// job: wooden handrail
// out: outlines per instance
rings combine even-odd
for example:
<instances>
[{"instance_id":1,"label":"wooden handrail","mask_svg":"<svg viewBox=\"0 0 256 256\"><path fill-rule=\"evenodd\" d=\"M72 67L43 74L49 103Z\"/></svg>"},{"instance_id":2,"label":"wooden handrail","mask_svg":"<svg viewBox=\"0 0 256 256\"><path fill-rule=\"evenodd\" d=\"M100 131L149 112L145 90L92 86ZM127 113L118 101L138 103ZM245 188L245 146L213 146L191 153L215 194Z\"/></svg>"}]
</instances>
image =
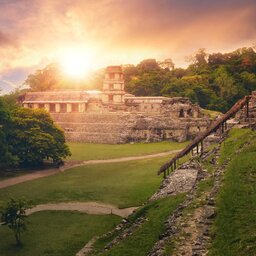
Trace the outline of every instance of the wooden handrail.
<instances>
[{"instance_id":1,"label":"wooden handrail","mask_svg":"<svg viewBox=\"0 0 256 256\"><path fill-rule=\"evenodd\" d=\"M216 131L219 128L230 118L246 105L247 107L247 117L248 115L248 110L249 102L251 98L251 96L245 96L245 97L238 101L231 107L229 111L228 111L222 116L218 119L213 122L205 132L203 132L197 136L194 140L181 151L177 154L168 162L161 166L157 174L159 175L164 172L165 173L174 163L174 168L176 168L176 161L182 157L188 154L193 148L197 147L200 142L202 147L203 145L203 140L212 133Z\"/></svg>"}]
</instances>

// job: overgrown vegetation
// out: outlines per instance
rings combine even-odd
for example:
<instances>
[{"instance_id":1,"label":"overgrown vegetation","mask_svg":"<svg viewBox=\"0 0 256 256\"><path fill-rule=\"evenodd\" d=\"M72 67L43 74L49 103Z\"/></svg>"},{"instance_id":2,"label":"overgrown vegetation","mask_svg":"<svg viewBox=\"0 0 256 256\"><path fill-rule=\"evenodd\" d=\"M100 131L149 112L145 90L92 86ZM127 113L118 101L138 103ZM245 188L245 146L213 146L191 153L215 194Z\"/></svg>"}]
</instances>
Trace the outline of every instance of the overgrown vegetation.
<instances>
[{"instance_id":1,"label":"overgrown vegetation","mask_svg":"<svg viewBox=\"0 0 256 256\"><path fill-rule=\"evenodd\" d=\"M213 234L214 240L210 250L210 256L230 256L237 255L252 256L256 254L256 243L255 245L256 236L255 232L256 228L256 167L255 163L256 155L256 132L251 131L248 129L240 130L236 129L231 131L230 136L222 146L221 153L221 158L222 162L229 157L230 162L227 167L223 186L217 198L217 217L213 227Z\"/></svg>"}]
</instances>

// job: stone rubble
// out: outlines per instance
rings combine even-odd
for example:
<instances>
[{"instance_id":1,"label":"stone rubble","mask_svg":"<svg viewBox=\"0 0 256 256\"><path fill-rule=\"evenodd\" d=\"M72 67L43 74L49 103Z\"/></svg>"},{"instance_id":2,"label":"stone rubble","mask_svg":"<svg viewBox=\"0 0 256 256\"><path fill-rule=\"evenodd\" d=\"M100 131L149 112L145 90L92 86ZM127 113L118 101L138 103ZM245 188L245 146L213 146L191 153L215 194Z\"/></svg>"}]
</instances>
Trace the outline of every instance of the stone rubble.
<instances>
[{"instance_id":1,"label":"stone rubble","mask_svg":"<svg viewBox=\"0 0 256 256\"><path fill-rule=\"evenodd\" d=\"M194 186L196 182L198 174L198 169L192 168L187 168L190 166L186 165L188 166L181 166L184 168L180 168L171 173L166 179L164 179L160 188L151 198L150 200L155 200L166 197L171 195L175 195L180 193L189 192Z\"/></svg>"},{"instance_id":2,"label":"stone rubble","mask_svg":"<svg viewBox=\"0 0 256 256\"><path fill-rule=\"evenodd\" d=\"M207 174L195 160L193 160L181 166L181 171L182 169L183 168L195 170L196 170L197 175L193 185L190 190L184 202L180 204L170 217L166 220L165 225L166 231L159 237L159 241L157 242L156 243L148 255L149 256L160 256L165 255L165 247L167 242L169 241L170 237L174 237L179 231L179 224L178 226L179 220L180 220L182 215L182 211L189 206L195 197L196 195L196 186L200 180L204 179L207 175Z\"/></svg>"}]
</instances>

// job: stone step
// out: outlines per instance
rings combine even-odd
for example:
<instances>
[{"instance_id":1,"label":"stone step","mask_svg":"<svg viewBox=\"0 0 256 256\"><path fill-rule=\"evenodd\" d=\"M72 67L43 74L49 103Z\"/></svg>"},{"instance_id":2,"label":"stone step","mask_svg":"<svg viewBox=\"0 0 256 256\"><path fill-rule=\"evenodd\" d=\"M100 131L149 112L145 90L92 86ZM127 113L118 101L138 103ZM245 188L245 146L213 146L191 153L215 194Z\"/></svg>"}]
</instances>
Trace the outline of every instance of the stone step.
<instances>
[{"instance_id":1,"label":"stone step","mask_svg":"<svg viewBox=\"0 0 256 256\"><path fill-rule=\"evenodd\" d=\"M74 142L96 143L112 144L116 144L125 143L127 142L125 137L121 136L120 137L120 133L99 133L75 132L65 132L65 136L67 140L67 141Z\"/></svg>"},{"instance_id":2,"label":"stone step","mask_svg":"<svg viewBox=\"0 0 256 256\"><path fill-rule=\"evenodd\" d=\"M57 122L61 122L80 123L78 122L85 123L120 123L120 121L126 120L128 116L123 114L117 114L119 113L113 114L92 114L72 113L51 113L51 115L54 121Z\"/></svg>"},{"instance_id":3,"label":"stone step","mask_svg":"<svg viewBox=\"0 0 256 256\"><path fill-rule=\"evenodd\" d=\"M123 124L117 123L101 123L103 124L97 123L69 123L57 122L57 123L64 131L79 132L92 132L106 133L110 132L113 133L118 133L122 132L125 128Z\"/></svg>"}]
</instances>

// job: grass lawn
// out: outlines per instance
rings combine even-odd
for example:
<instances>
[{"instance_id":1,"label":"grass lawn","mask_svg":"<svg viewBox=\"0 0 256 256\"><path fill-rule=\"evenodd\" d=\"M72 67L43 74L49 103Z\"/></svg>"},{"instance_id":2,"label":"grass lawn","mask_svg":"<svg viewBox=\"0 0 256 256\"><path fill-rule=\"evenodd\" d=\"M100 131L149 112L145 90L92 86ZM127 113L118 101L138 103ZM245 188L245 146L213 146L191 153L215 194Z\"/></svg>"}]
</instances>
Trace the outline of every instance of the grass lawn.
<instances>
[{"instance_id":1,"label":"grass lawn","mask_svg":"<svg viewBox=\"0 0 256 256\"><path fill-rule=\"evenodd\" d=\"M91 239L95 236L101 235L111 230L120 222L121 218L113 215L90 215L74 212L58 211L60 212L46 212L36 213L29 216L28 230L22 236L23 247L19 248L15 247L15 242L13 234L6 226L0 226L0 255L5 256L64 256L73 256Z\"/></svg>"},{"instance_id":2,"label":"grass lawn","mask_svg":"<svg viewBox=\"0 0 256 256\"><path fill-rule=\"evenodd\" d=\"M231 137L223 145L221 152L221 160L224 161L225 157L229 157L231 161L227 168L225 175L224 184L217 198L217 217L213 227L214 240L209 255L214 256L256 256L256 169L256 132L253 132L247 129L241 130L234 130L230 133ZM244 143L244 148L241 147Z\"/></svg>"},{"instance_id":3,"label":"grass lawn","mask_svg":"<svg viewBox=\"0 0 256 256\"><path fill-rule=\"evenodd\" d=\"M77 143L67 143L70 148L72 155L68 160L86 160L103 159L107 159L123 157L144 155L180 149L184 148L189 142L177 143L179 142L158 142L156 143L146 143L124 144L111 145L103 144L99 144Z\"/></svg>"},{"instance_id":4,"label":"grass lawn","mask_svg":"<svg viewBox=\"0 0 256 256\"><path fill-rule=\"evenodd\" d=\"M130 221L133 221L137 218L144 215L147 219L133 234L119 244L115 246L109 251L99 255L114 256L122 256L126 255L139 256L143 256L147 255L152 248L155 243L159 239L159 235L163 233L165 229L164 224L167 218L177 207L184 199L185 195L181 194L179 195L170 197L158 200L150 203L143 208L138 211L135 215L130 217ZM104 246L110 242L112 237L106 237L98 240L95 245L95 251L90 255L98 255L97 251L105 247Z\"/></svg>"},{"instance_id":5,"label":"grass lawn","mask_svg":"<svg viewBox=\"0 0 256 256\"><path fill-rule=\"evenodd\" d=\"M110 164L100 164L77 167L55 175L23 183L0 190L0 205L11 197L17 198L24 197L29 200L33 200L33 204L52 202L83 201L96 201L113 204L123 208L126 207L141 205L146 199L152 195L159 186L163 176L157 176L157 171L162 164L172 156L167 157L165 157Z\"/></svg>"}]
</instances>

